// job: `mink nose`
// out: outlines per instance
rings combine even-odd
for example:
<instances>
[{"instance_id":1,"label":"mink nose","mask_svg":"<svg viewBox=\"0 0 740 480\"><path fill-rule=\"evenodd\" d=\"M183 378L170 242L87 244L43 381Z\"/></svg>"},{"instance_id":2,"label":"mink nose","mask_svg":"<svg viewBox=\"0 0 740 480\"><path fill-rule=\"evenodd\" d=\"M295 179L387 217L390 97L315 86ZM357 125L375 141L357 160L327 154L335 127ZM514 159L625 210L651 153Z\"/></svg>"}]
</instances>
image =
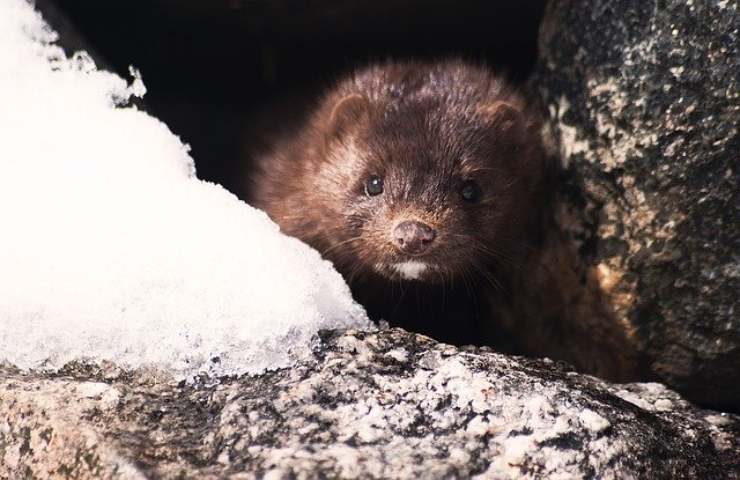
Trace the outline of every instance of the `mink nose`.
<instances>
[{"instance_id":1,"label":"mink nose","mask_svg":"<svg viewBox=\"0 0 740 480\"><path fill-rule=\"evenodd\" d=\"M395 245L403 252L409 254L421 254L429 247L436 236L435 230L426 224L416 221L404 221L397 225L394 230L392 235Z\"/></svg>"}]
</instances>

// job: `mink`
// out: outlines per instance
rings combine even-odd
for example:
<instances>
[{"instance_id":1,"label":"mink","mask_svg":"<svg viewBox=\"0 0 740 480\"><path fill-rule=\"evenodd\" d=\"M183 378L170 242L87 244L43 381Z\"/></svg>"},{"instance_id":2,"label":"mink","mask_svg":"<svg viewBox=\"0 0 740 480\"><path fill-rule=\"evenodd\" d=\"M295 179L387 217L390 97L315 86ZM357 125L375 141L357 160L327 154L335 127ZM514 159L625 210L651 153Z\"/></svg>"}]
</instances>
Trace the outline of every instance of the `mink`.
<instances>
[{"instance_id":1,"label":"mink","mask_svg":"<svg viewBox=\"0 0 740 480\"><path fill-rule=\"evenodd\" d=\"M456 60L436 62L390 62L364 67L340 79L319 98L314 109L295 131L283 134L260 159L252 179L250 203L266 211L285 233L305 241L333 263L349 284L355 298L365 306L370 316L450 343L480 345L505 344L509 334L498 327L496 310L506 303L515 279L530 252L537 249L548 197L548 178L551 167L541 141L540 113L519 90L488 68Z\"/></svg>"}]
</instances>

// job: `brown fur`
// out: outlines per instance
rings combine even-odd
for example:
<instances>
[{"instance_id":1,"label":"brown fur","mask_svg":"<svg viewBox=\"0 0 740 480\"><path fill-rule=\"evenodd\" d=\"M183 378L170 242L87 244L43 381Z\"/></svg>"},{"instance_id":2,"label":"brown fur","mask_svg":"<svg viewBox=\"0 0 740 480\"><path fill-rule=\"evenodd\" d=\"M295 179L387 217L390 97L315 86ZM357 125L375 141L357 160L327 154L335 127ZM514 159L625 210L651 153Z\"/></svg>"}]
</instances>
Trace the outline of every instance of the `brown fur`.
<instances>
[{"instance_id":1,"label":"brown fur","mask_svg":"<svg viewBox=\"0 0 740 480\"><path fill-rule=\"evenodd\" d=\"M371 66L341 80L325 94L302 128L277 142L271 151L260 159L252 190L252 203L265 210L284 232L307 242L335 264L371 316L450 342L495 345L508 350L550 354L579 363L577 357L558 347L542 347L549 342L542 334L518 331L517 319L522 316L525 328L539 328L531 305L563 314L570 294L555 291L553 300L541 294L534 303L526 295L511 295L516 289L549 288L542 283L554 278L525 271L538 269L544 240L543 228L551 204L552 170L540 141L541 119L523 95L487 69L456 61L433 63L393 63ZM432 247L420 257L410 257L396 249L390 236L394 226L405 220L421 221L437 231ZM412 260L432 265L414 280L402 279L392 265ZM464 201L460 195L461 183L472 179L480 186L481 196L477 204ZM365 194L365 182L372 174L384 178L384 192L376 197ZM610 377L620 376L608 366L590 369Z\"/></svg>"},{"instance_id":2,"label":"brown fur","mask_svg":"<svg viewBox=\"0 0 740 480\"><path fill-rule=\"evenodd\" d=\"M506 290L512 272L528 252L540 221L546 162L539 140L540 123L520 94L487 69L453 61L441 63L392 63L370 67L340 81L324 97L304 127L263 157L254 184L252 203L266 210L287 234L301 238L333 262L374 316L405 326L413 325L419 330L436 334L450 326L448 309L473 318L476 324L487 315L489 294L481 290ZM400 253L389 240L392 227L404 220L421 220L437 230L437 239L422 261L433 266L417 281L404 281L389 265L414 259ZM459 197L460 183L471 178L480 184L482 198L477 204L468 204ZM376 198L365 195L364 180L375 174L383 176L386 190ZM427 302L431 290L445 301L433 312L420 312L413 304ZM441 338L457 340L458 335L481 344L480 328L461 336L465 326Z\"/></svg>"}]
</instances>

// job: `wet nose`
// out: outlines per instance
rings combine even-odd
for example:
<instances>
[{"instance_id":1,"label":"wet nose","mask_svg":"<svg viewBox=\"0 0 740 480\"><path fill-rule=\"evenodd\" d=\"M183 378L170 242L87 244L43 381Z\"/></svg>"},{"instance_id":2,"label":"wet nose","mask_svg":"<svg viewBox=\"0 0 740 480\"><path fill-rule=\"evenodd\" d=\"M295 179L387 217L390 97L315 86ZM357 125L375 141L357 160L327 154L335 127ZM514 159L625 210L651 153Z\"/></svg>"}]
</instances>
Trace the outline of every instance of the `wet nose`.
<instances>
[{"instance_id":1,"label":"wet nose","mask_svg":"<svg viewBox=\"0 0 740 480\"><path fill-rule=\"evenodd\" d=\"M436 235L435 230L426 224L416 221L405 221L398 224L393 231L393 240L397 248L403 252L409 254L420 254L426 251L433 241Z\"/></svg>"}]
</instances>

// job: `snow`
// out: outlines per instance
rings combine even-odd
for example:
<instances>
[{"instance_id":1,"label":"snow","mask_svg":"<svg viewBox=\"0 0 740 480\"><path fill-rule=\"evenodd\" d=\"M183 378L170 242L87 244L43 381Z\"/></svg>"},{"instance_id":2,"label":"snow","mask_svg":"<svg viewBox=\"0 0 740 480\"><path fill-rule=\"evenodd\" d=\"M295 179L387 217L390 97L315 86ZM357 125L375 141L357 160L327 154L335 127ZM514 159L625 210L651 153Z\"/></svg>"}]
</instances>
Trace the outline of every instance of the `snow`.
<instances>
[{"instance_id":1,"label":"snow","mask_svg":"<svg viewBox=\"0 0 740 480\"><path fill-rule=\"evenodd\" d=\"M132 107L120 106L146 90L134 69L132 84L114 74L97 70L89 56L81 52L68 59L53 42L57 36L25 0L1 0L0 5L0 319L0 359L25 369L55 369L74 359L108 360L127 368L154 366L168 371L176 378L189 378L200 372L218 375L254 372L285 366L309 352L319 328L371 328L363 309L352 300L349 290L339 274L313 250L297 240L283 236L265 214L244 204L222 187L197 179L188 149L163 123Z\"/></svg>"}]
</instances>

